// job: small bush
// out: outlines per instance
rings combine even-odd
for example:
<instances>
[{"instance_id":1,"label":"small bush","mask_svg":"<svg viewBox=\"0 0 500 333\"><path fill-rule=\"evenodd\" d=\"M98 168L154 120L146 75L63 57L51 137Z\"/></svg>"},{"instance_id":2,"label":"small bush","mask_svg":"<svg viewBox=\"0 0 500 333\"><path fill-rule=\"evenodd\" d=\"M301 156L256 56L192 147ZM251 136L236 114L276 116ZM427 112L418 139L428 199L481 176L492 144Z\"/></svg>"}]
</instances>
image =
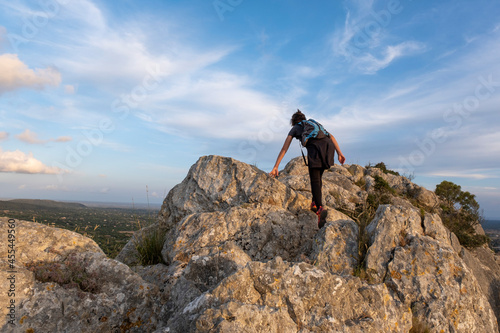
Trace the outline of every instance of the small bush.
<instances>
[{"instance_id":1,"label":"small bush","mask_svg":"<svg viewBox=\"0 0 500 333\"><path fill-rule=\"evenodd\" d=\"M370 162L365 168L372 168L372 167L380 169L383 173L388 174L397 175L395 176L400 176L400 174L398 172L391 170L387 168L384 162L380 162L375 165L372 166Z\"/></svg>"},{"instance_id":2,"label":"small bush","mask_svg":"<svg viewBox=\"0 0 500 333\"><path fill-rule=\"evenodd\" d=\"M166 237L166 232L158 227L153 230L144 232L135 242L135 246L139 254L139 258L141 265L145 266L150 265L155 265L159 263L166 264L162 256L161 252L163 248Z\"/></svg>"},{"instance_id":3,"label":"small bush","mask_svg":"<svg viewBox=\"0 0 500 333\"><path fill-rule=\"evenodd\" d=\"M374 176L375 184L374 186L375 190L382 192L388 192L392 194L396 195L396 191L389 185L387 181L386 181L380 176L376 175Z\"/></svg>"}]
</instances>

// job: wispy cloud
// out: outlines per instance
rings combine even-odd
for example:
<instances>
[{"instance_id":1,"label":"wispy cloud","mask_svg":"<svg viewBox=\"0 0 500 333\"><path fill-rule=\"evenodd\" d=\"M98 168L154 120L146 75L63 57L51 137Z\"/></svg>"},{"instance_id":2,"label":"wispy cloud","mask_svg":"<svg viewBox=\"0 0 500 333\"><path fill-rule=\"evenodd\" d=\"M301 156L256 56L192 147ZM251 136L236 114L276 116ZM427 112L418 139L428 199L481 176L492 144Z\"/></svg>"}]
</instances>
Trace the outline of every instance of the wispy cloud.
<instances>
[{"instance_id":1,"label":"wispy cloud","mask_svg":"<svg viewBox=\"0 0 500 333\"><path fill-rule=\"evenodd\" d=\"M456 172L436 172L432 173L425 174L423 175L430 176L446 178L464 178L478 180L488 179L495 178L500 178L497 176L493 175L489 175L481 173Z\"/></svg>"},{"instance_id":2,"label":"wispy cloud","mask_svg":"<svg viewBox=\"0 0 500 333\"><path fill-rule=\"evenodd\" d=\"M62 136L60 137L59 137L53 140L53 141L58 142L67 142L72 141L72 137L68 136Z\"/></svg>"},{"instance_id":3,"label":"wispy cloud","mask_svg":"<svg viewBox=\"0 0 500 333\"><path fill-rule=\"evenodd\" d=\"M381 50L379 55L376 55L375 52L369 53L369 52L354 59L353 64L360 70L366 74L373 74L385 68L398 58L405 56L414 55L425 50L425 44L413 41L407 41L394 46L390 45Z\"/></svg>"},{"instance_id":4,"label":"wispy cloud","mask_svg":"<svg viewBox=\"0 0 500 333\"><path fill-rule=\"evenodd\" d=\"M18 150L14 151L3 151L0 147L0 172L22 173L29 174L58 174L65 171L59 168L47 166L40 161L35 158L32 153L26 154Z\"/></svg>"},{"instance_id":5,"label":"wispy cloud","mask_svg":"<svg viewBox=\"0 0 500 333\"><path fill-rule=\"evenodd\" d=\"M401 6L396 14L391 14L388 10L384 10L385 14L375 12L373 8L374 1L353 1L348 4L349 8L347 11L345 21L343 27L336 30L333 35L332 40L332 49L334 54L342 58L349 63L351 70L365 74L374 74L387 67L393 62L399 58L407 56L411 56L425 51L427 46L422 42L411 40L401 40L396 44L391 35L389 27L392 22L393 17L403 10Z\"/></svg>"},{"instance_id":6,"label":"wispy cloud","mask_svg":"<svg viewBox=\"0 0 500 333\"><path fill-rule=\"evenodd\" d=\"M46 86L58 86L61 81L61 75L55 68L31 69L19 59L16 54L2 54L0 57L0 95L3 93L23 88L42 89Z\"/></svg>"},{"instance_id":7,"label":"wispy cloud","mask_svg":"<svg viewBox=\"0 0 500 333\"><path fill-rule=\"evenodd\" d=\"M17 139L23 142L30 144L44 144L50 141L57 142L68 142L72 140L73 139L69 136L62 136L55 139L42 140L38 138L38 134L28 129L27 129L23 132L15 136Z\"/></svg>"}]
</instances>

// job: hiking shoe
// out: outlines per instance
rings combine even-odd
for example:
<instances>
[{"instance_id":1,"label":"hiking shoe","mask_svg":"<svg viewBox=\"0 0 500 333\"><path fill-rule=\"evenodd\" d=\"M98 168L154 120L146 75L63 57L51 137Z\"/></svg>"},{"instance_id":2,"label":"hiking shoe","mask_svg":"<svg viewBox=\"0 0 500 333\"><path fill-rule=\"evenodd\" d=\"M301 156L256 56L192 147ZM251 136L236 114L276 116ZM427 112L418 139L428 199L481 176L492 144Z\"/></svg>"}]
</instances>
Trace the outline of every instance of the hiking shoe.
<instances>
[{"instance_id":1,"label":"hiking shoe","mask_svg":"<svg viewBox=\"0 0 500 333\"><path fill-rule=\"evenodd\" d=\"M318 227L321 229L326 223L326 219L328 212L321 206L320 206L317 211L316 213L318 216Z\"/></svg>"},{"instance_id":2,"label":"hiking shoe","mask_svg":"<svg viewBox=\"0 0 500 333\"><path fill-rule=\"evenodd\" d=\"M316 205L314 201L311 202L310 210L316 213L317 211L318 210Z\"/></svg>"}]
</instances>

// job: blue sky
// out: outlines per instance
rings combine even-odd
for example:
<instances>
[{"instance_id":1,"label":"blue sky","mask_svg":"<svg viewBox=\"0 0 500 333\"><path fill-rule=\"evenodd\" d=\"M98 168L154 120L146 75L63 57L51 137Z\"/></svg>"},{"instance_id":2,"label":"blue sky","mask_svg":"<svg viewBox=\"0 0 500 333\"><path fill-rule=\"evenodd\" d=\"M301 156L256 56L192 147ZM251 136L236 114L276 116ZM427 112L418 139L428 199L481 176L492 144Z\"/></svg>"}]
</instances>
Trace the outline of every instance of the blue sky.
<instances>
[{"instance_id":1,"label":"blue sky","mask_svg":"<svg viewBox=\"0 0 500 333\"><path fill-rule=\"evenodd\" d=\"M453 181L477 196L487 218L500 218L500 1L409 1L254 1L242 0L188 1L97 1L82 0L0 1L0 197L121 202L160 202L171 187L180 182L198 157L210 154L229 156L270 171L288 131L290 115L298 108L335 134L349 165L383 162L400 172L415 175L415 182L432 190L443 180ZM298 143L293 143L281 166L300 153Z\"/></svg>"}]
</instances>

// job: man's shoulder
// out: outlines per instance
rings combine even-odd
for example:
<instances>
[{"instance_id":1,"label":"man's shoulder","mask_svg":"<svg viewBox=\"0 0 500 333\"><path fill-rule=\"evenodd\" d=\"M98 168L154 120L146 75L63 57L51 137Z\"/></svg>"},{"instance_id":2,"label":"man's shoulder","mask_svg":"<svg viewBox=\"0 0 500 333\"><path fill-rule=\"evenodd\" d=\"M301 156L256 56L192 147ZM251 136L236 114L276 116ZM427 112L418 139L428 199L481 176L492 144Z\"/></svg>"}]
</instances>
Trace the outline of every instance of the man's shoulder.
<instances>
[{"instance_id":1,"label":"man's shoulder","mask_svg":"<svg viewBox=\"0 0 500 333\"><path fill-rule=\"evenodd\" d=\"M294 137L300 136L303 130L303 126L299 124L297 124L293 126L288 134Z\"/></svg>"}]
</instances>

